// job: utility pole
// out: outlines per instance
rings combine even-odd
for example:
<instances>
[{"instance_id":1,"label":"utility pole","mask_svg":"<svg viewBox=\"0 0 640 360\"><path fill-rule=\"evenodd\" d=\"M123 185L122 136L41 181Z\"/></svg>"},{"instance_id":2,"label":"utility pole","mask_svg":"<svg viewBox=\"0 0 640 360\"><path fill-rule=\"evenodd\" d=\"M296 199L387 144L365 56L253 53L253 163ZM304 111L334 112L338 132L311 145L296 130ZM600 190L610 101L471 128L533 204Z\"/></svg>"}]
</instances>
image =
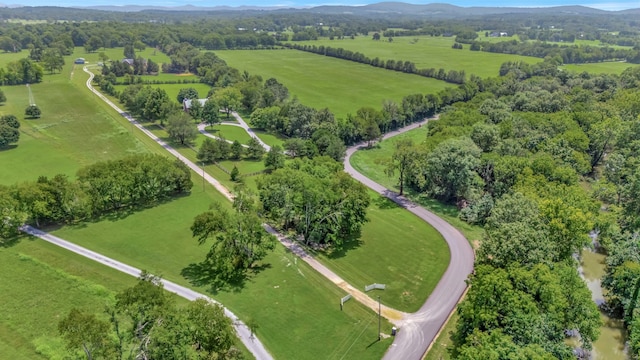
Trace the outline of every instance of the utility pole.
<instances>
[{"instance_id":1,"label":"utility pole","mask_svg":"<svg viewBox=\"0 0 640 360\"><path fill-rule=\"evenodd\" d=\"M379 304L378 311L378 341L381 341L381 309L380 300L380 296L378 296L378 306Z\"/></svg>"}]
</instances>

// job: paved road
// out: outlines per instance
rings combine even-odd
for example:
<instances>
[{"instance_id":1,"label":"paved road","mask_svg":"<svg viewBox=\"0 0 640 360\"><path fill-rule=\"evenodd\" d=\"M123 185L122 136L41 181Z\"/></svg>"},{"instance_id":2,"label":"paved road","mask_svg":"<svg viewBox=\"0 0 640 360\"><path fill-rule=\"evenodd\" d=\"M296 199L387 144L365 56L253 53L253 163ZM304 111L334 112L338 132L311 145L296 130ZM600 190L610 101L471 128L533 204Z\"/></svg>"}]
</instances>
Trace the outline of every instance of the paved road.
<instances>
[{"instance_id":1,"label":"paved road","mask_svg":"<svg viewBox=\"0 0 640 360\"><path fill-rule=\"evenodd\" d=\"M29 234L78 254L135 277L139 277L141 272L139 269L133 267L95 252L42 231L25 224L20 230ZM241 322L235 314L226 308L224 308L225 315L232 320L237 335L253 355L258 359L272 360L273 358L262 344L259 339L252 335L249 329L245 324ZM191 301L195 300L199 298L203 298L213 303L222 305L215 300L208 297L202 294L162 278L162 282L165 289Z\"/></svg>"},{"instance_id":2,"label":"paved road","mask_svg":"<svg viewBox=\"0 0 640 360\"><path fill-rule=\"evenodd\" d=\"M361 144L348 148L344 163L346 172L368 187L392 200L430 224L442 234L450 249L450 264L435 289L420 309L415 313L407 315L400 324L401 328L384 358L390 360L402 359L406 360L421 359L424 354L435 338L466 289L465 281L469 274L473 271L474 253L468 241L458 230L436 215L416 204L366 177L354 169L350 162L350 157L358 150L365 145ZM384 135L384 139L392 137L425 124L426 120Z\"/></svg>"}]
</instances>

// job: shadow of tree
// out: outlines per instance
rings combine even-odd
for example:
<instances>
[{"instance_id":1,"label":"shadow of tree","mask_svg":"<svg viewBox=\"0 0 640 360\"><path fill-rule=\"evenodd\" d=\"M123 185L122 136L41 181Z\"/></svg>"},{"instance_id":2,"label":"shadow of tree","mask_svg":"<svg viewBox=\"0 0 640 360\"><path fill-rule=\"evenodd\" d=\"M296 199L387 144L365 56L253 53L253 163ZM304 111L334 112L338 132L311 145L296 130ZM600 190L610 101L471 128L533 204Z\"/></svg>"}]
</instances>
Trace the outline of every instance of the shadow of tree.
<instances>
[{"instance_id":1,"label":"shadow of tree","mask_svg":"<svg viewBox=\"0 0 640 360\"><path fill-rule=\"evenodd\" d=\"M241 292L244 288L247 282L264 270L271 268L271 264L265 264L255 265L248 269L234 273L232 276L228 276L222 277L221 274L215 272L205 259L203 262L190 264L181 270L181 275L194 286L201 287L205 287L207 292L213 295L217 294L221 291L237 293Z\"/></svg>"}]
</instances>

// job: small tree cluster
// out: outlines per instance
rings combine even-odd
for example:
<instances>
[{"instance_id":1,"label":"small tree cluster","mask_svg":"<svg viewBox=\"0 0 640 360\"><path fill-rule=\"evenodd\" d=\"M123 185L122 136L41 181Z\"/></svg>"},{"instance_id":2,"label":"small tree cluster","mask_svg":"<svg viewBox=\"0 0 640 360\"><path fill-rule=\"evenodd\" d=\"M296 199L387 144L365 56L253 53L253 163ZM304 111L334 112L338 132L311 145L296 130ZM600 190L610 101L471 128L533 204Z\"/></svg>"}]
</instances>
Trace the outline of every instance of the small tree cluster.
<instances>
[{"instance_id":1,"label":"small tree cluster","mask_svg":"<svg viewBox=\"0 0 640 360\"><path fill-rule=\"evenodd\" d=\"M5 115L0 118L0 148L6 147L11 144L18 143L20 135L19 127L20 129L20 124L17 118L13 115Z\"/></svg>"},{"instance_id":2,"label":"small tree cluster","mask_svg":"<svg viewBox=\"0 0 640 360\"><path fill-rule=\"evenodd\" d=\"M242 353L235 347L235 333L231 320L225 316L223 308L204 299L198 299L183 307L177 307L170 295L164 290L160 279L143 271L137 284L116 294L116 304L107 306L106 314L95 314L74 307L58 324L58 329L71 356L75 359L82 352L87 359L120 359L125 358L166 360L173 359L243 359Z\"/></svg>"}]
</instances>

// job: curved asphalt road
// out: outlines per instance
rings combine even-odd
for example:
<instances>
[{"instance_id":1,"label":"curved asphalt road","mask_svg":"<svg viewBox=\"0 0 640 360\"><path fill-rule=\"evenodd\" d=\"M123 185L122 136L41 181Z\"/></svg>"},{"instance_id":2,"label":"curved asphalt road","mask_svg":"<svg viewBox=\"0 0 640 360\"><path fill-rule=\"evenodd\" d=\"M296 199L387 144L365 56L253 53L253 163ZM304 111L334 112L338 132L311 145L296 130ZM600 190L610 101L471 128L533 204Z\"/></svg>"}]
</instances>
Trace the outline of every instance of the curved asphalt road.
<instances>
[{"instance_id":1,"label":"curved asphalt road","mask_svg":"<svg viewBox=\"0 0 640 360\"><path fill-rule=\"evenodd\" d=\"M430 224L442 234L450 249L450 264L438 284L427 300L418 311L405 317L401 324L401 328L384 358L390 360L400 359L405 360L421 359L454 309L467 287L465 280L473 270L474 253L467 239L456 229L438 216L366 177L354 169L350 162L350 157L365 145L358 145L348 148L344 161L345 171L357 180L373 190L392 200ZM426 120L387 134L382 138L386 139L416 128L427 122Z\"/></svg>"}]
</instances>

